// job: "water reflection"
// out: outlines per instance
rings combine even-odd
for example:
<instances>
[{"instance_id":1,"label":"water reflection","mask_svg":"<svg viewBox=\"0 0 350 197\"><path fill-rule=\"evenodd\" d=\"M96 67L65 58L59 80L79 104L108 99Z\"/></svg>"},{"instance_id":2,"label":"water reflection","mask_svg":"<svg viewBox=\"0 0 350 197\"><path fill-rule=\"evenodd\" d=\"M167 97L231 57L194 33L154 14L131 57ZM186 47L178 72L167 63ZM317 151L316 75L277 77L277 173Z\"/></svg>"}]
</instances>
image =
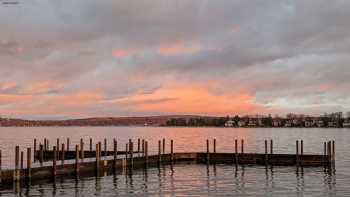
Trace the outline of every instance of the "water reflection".
<instances>
[{"instance_id":1,"label":"water reflection","mask_svg":"<svg viewBox=\"0 0 350 197\"><path fill-rule=\"evenodd\" d=\"M153 168L122 171L117 174L99 177L89 177L70 179L59 179L53 180L49 183L27 184L15 183L12 190L1 190L0 196L10 196L14 195L21 196L70 196L73 194L76 196L98 196L142 194L145 195L158 195L162 196L171 195L196 195L213 196L217 195L264 196L284 194L288 196L307 196L308 191L315 191L319 189L320 193L329 196L335 196L336 192L335 186L336 182L335 172L330 169L308 168L260 166L223 165L219 164L206 165L188 164L178 164L174 165L163 165ZM294 174L294 179L289 177Z\"/></svg>"}]
</instances>

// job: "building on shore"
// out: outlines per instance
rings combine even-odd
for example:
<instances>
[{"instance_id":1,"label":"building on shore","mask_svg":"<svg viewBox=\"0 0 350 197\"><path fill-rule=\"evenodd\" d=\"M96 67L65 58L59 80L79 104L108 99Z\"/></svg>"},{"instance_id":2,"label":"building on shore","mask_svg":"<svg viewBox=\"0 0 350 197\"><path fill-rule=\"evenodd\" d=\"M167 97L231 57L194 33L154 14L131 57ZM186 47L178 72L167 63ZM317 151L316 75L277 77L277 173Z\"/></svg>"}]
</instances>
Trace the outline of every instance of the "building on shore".
<instances>
[{"instance_id":1,"label":"building on shore","mask_svg":"<svg viewBox=\"0 0 350 197\"><path fill-rule=\"evenodd\" d=\"M225 127L234 127L235 125L235 121L233 120L228 120L227 122L226 120Z\"/></svg>"}]
</instances>

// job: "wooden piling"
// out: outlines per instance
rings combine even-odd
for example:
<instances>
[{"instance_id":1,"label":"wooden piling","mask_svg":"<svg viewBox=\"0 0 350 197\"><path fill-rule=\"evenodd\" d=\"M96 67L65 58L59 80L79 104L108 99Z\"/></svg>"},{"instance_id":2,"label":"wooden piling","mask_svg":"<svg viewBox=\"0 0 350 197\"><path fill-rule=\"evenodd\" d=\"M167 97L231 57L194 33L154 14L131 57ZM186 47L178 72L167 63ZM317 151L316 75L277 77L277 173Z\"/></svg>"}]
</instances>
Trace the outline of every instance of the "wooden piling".
<instances>
[{"instance_id":1,"label":"wooden piling","mask_svg":"<svg viewBox=\"0 0 350 197\"><path fill-rule=\"evenodd\" d=\"M304 151L303 144L303 140L300 141L300 147L301 145L300 150L300 155L303 155Z\"/></svg>"},{"instance_id":2,"label":"wooden piling","mask_svg":"<svg viewBox=\"0 0 350 197\"><path fill-rule=\"evenodd\" d=\"M241 142L241 152L243 155L244 151L244 139L242 139Z\"/></svg>"},{"instance_id":3,"label":"wooden piling","mask_svg":"<svg viewBox=\"0 0 350 197\"><path fill-rule=\"evenodd\" d=\"M67 138L67 143L66 141L67 145L67 150L66 148L67 152L70 150L70 140L71 139Z\"/></svg>"},{"instance_id":4,"label":"wooden piling","mask_svg":"<svg viewBox=\"0 0 350 197\"><path fill-rule=\"evenodd\" d=\"M57 165L56 161L57 157L57 151L56 146L53 146L53 163L52 174L53 178L55 178L57 173Z\"/></svg>"},{"instance_id":5,"label":"wooden piling","mask_svg":"<svg viewBox=\"0 0 350 197\"><path fill-rule=\"evenodd\" d=\"M89 148L90 152L92 152L92 148L93 144L92 146L93 141L92 143L92 138L90 138L89 142L90 146L89 144L90 148L90 150Z\"/></svg>"},{"instance_id":6,"label":"wooden piling","mask_svg":"<svg viewBox=\"0 0 350 197\"><path fill-rule=\"evenodd\" d=\"M296 144L296 165L299 166L299 142L297 139Z\"/></svg>"},{"instance_id":7,"label":"wooden piling","mask_svg":"<svg viewBox=\"0 0 350 197\"><path fill-rule=\"evenodd\" d=\"M46 143L47 146L46 151L49 151L50 150L49 141L47 138L47 145Z\"/></svg>"},{"instance_id":8,"label":"wooden piling","mask_svg":"<svg viewBox=\"0 0 350 197\"><path fill-rule=\"evenodd\" d=\"M96 156L96 173L97 175L100 170L100 159L99 150L100 146L98 142L96 145L95 158Z\"/></svg>"},{"instance_id":9,"label":"wooden piling","mask_svg":"<svg viewBox=\"0 0 350 197\"><path fill-rule=\"evenodd\" d=\"M335 142L333 139L332 144L332 162L335 163Z\"/></svg>"},{"instance_id":10,"label":"wooden piling","mask_svg":"<svg viewBox=\"0 0 350 197\"><path fill-rule=\"evenodd\" d=\"M165 154L165 144L166 142L164 137L163 140L162 147L163 145L162 149L162 153Z\"/></svg>"},{"instance_id":11,"label":"wooden piling","mask_svg":"<svg viewBox=\"0 0 350 197\"><path fill-rule=\"evenodd\" d=\"M15 175L14 180L17 181L19 180L19 153L20 155L19 150L19 146L16 146L15 149Z\"/></svg>"},{"instance_id":12,"label":"wooden piling","mask_svg":"<svg viewBox=\"0 0 350 197\"><path fill-rule=\"evenodd\" d=\"M133 155L134 149L133 151L134 146L132 140L129 145L130 145L129 151L130 153L130 163L129 161L130 165L130 168L133 169L133 163L134 163L133 159Z\"/></svg>"},{"instance_id":13,"label":"wooden piling","mask_svg":"<svg viewBox=\"0 0 350 197\"><path fill-rule=\"evenodd\" d=\"M214 137L213 144L213 152L216 153L216 139Z\"/></svg>"},{"instance_id":14,"label":"wooden piling","mask_svg":"<svg viewBox=\"0 0 350 197\"><path fill-rule=\"evenodd\" d=\"M27 167L26 176L28 182L31 178L31 148L27 148Z\"/></svg>"},{"instance_id":15,"label":"wooden piling","mask_svg":"<svg viewBox=\"0 0 350 197\"><path fill-rule=\"evenodd\" d=\"M159 140L158 143L158 164L161 164L161 140Z\"/></svg>"},{"instance_id":16,"label":"wooden piling","mask_svg":"<svg viewBox=\"0 0 350 197\"><path fill-rule=\"evenodd\" d=\"M115 139L112 141L114 142L113 145L114 149L113 147L114 151L114 165L113 166L115 172L117 168L117 156L118 152L117 147L117 140Z\"/></svg>"},{"instance_id":17,"label":"wooden piling","mask_svg":"<svg viewBox=\"0 0 350 197\"><path fill-rule=\"evenodd\" d=\"M268 143L266 139L265 141L265 145L264 143L265 147L264 145L265 149L265 163L267 166L268 162L268 147L267 149Z\"/></svg>"},{"instance_id":18,"label":"wooden piling","mask_svg":"<svg viewBox=\"0 0 350 197\"><path fill-rule=\"evenodd\" d=\"M84 142L82 138L81 137L80 144L80 158L83 162L84 158Z\"/></svg>"},{"instance_id":19,"label":"wooden piling","mask_svg":"<svg viewBox=\"0 0 350 197\"><path fill-rule=\"evenodd\" d=\"M0 150L0 183L2 183L2 150Z\"/></svg>"},{"instance_id":20,"label":"wooden piling","mask_svg":"<svg viewBox=\"0 0 350 197\"><path fill-rule=\"evenodd\" d=\"M174 143L173 145L173 140L171 140L170 144L171 142L170 149L171 159L171 163L173 163L174 159L174 146L173 148Z\"/></svg>"},{"instance_id":21,"label":"wooden piling","mask_svg":"<svg viewBox=\"0 0 350 197\"><path fill-rule=\"evenodd\" d=\"M144 155L145 161L145 165L148 165L148 143L149 142L145 141L145 147L144 151L145 157Z\"/></svg>"},{"instance_id":22,"label":"wooden piling","mask_svg":"<svg viewBox=\"0 0 350 197\"><path fill-rule=\"evenodd\" d=\"M65 144L63 143L61 147L61 160L62 166L64 166L65 156Z\"/></svg>"},{"instance_id":23,"label":"wooden piling","mask_svg":"<svg viewBox=\"0 0 350 197\"><path fill-rule=\"evenodd\" d=\"M141 149L142 155L144 158L145 154L145 141L146 140L142 139L142 144Z\"/></svg>"},{"instance_id":24,"label":"wooden piling","mask_svg":"<svg viewBox=\"0 0 350 197\"><path fill-rule=\"evenodd\" d=\"M138 155L140 152L140 148L141 144L139 143L141 143L140 138L138 138L138 142L137 149Z\"/></svg>"},{"instance_id":25,"label":"wooden piling","mask_svg":"<svg viewBox=\"0 0 350 197\"><path fill-rule=\"evenodd\" d=\"M37 148L37 140L35 137L34 142L33 148L34 152L33 154L34 158L34 162L36 162L36 160L37 154L36 156Z\"/></svg>"},{"instance_id":26,"label":"wooden piling","mask_svg":"<svg viewBox=\"0 0 350 197\"><path fill-rule=\"evenodd\" d=\"M101 161L102 153L102 143L100 142L98 142L98 146L99 146L98 150L99 158Z\"/></svg>"},{"instance_id":27,"label":"wooden piling","mask_svg":"<svg viewBox=\"0 0 350 197\"><path fill-rule=\"evenodd\" d=\"M127 144L126 142L125 149L125 159L127 160L128 159L128 155L129 151L128 152L129 146L128 142Z\"/></svg>"},{"instance_id":28,"label":"wooden piling","mask_svg":"<svg viewBox=\"0 0 350 197\"><path fill-rule=\"evenodd\" d=\"M272 156L273 152L273 140L271 138L270 143L270 153Z\"/></svg>"},{"instance_id":29,"label":"wooden piling","mask_svg":"<svg viewBox=\"0 0 350 197\"><path fill-rule=\"evenodd\" d=\"M22 171L24 168L24 153L25 152L21 151L20 164L20 170Z\"/></svg>"},{"instance_id":30,"label":"wooden piling","mask_svg":"<svg viewBox=\"0 0 350 197\"><path fill-rule=\"evenodd\" d=\"M44 151L46 151L47 147L47 140L48 139L44 138Z\"/></svg>"},{"instance_id":31,"label":"wooden piling","mask_svg":"<svg viewBox=\"0 0 350 197\"><path fill-rule=\"evenodd\" d=\"M206 142L206 153L207 151L206 157L206 161L208 165L210 162L210 150L209 143L209 139L207 139Z\"/></svg>"},{"instance_id":32,"label":"wooden piling","mask_svg":"<svg viewBox=\"0 0 350 197\"><path fill-rule=\"evenodd\" d=\"M75 172L77 176L79 173L79 166L80 168L79 163L79 145L76 145L75 150Z\"/></svg>"},{"instance_id":33,"label":"wooden piling","mask_svg":"<svg viewBox=\"0 0 350 197\"><path fill-rule=\"evenodd\" d=\"M44 149L43 151L44 147L41 143L40 146L40 165L42 166L43 165L44 151Z\"/></svg>"},{"instance_id":34,"label":"wooden piling","mask_svg":"<svg viewBox=\"0 0 350 197\"><path fill-rule=\"evenodd\" d=\"M60 149L59 146L60 148L60 140L61 139L57 138L56 143L56 150L59 154ZM59 159L59 155L58 153L57 156L57 161Z\"/></svg>"},{"instance_id":35,"label":"wooden piling","mask_svg":"<svg viewBox=\"0 0 350 197\"><path fill-rule=\"evenodd\" d=\"M108 156L107 155L107 140L105 137L104 142L104 157Z\"/></svg>"},{"instance_id":36,"label":"wooden piling","mask_svg":"<svg viewBox=\"0 0 350 197\"><path fill-rule=\"evenodd\" d=\"M235 139L235 162L237 166L238 164L238 141L239 140Z\"/></svg>"}]
</instances>

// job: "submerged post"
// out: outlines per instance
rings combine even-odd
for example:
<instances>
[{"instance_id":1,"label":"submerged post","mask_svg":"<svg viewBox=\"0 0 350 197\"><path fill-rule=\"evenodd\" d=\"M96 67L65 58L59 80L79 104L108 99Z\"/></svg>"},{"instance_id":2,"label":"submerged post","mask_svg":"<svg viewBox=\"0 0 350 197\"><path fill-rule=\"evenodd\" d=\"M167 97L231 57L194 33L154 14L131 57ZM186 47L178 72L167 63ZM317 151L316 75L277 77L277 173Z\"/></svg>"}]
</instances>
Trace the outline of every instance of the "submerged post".
<instances>
[{"instance_id":1,"label":"submerged post","mask_svg":"<svg viewBox=\"0 0 350 197\"><path fill-rule=\"evenodd\" d=\"M132 140L130 143L129 153L130 151L130 164L131 170L133 167L133 153L134 149L133 151L134 146Z\"/></svg>"},{"instance_id":2,"label":"submerged post","mask_svg":"<svg viewBox=\"0 0 350 197\"><path fill-rule=\"evenodd\" d=\"M118 152L117 147L117 140L115 139L112 141L114 142L113 145L114 149L113 147L114 151L114 165L113 166L115 172L117 168L117 156Z\"/></svg>"},{"instance_id":3,"label":"submerged post","mask_svg":"<svg viewBox=\"0 0 350 197\"><path fill-rule=\"evenodd\" d=\"M92 152L92 138L90 138L90 152Z\"/></svg>"},{"instance_id":4,"label":"submerged post","mask_svg":"<svg viewBox=\"0 0 350 197\"><path fill-rule=\"evenodd\" d=\"M206 143L206 153L207 151L206 157L206 161L208 165L210 162L210 151L209 147L210 149L209 145L209 141L207 138Z\"/></svg>"},{"instance_id":5,"label":"submerged post","mask_svg":"<svg viewBox=\"0 0 350 197\"><path fill-rule=\"evenodd\" d=\"M267 149L268 143L266 139L265 141L265 145L264 143L265 147L265 163L267 166L268 162L268 147Z\"/></svg>"},{"instance_id":6,"label":"submerged post","mask_svg":"<svg viewBox=\"0 0 350 197\"><path fill-rule=\"evenodd\" d=\"M28 182L31 178L31 148L27 148L27 170L26 174L27 180Z\"/></svg>"},{"instance_id":7,"label":"submerged post","mask_svg":"<svg viewBox=\"0 0 350 197\"><path fill-rule=\"evenodd\" d=\"M84 159L84 143L82 138L81 137L80 144L80 157L83 162Z\"/></svg>"},{"instance_id":8,"label":"submerged post","mask_svg":"<svg viewBox=\"0 0 350 197\"><path fill-rule=\"evenodd\" d=\"M213 144L213 152L216 153L216 139L214 137Z\"/></svg>"},{"instance_id":9,"label":"submerged post","mask_svg":"<svg viewBox=\"0 0 350 197\"><path fill-rule=\"evenodd\" d=\"M16 146L15 149L15 171L14 180L17 181L19 180L19 146Z\"/></svg>"},{"instance_id":10,"label":"submerged post","mask_svg":"<svg viewBox=\"0 0 350 197\"><path fill-rule=\"evenodd\" d=\"M235 162L237 166L238 164L238 141L239 140L235 139Z\"/></svg>"},{"instance_id":11,"label":"submerged post","mask_svg":"<svg viewBox=\"0 0 350 197\"><path fill-rule=\"evenodd\" d=\"M142 144L141 148L142 156L146 155L145 154L145 141L146 140L142 139Z\"/></svg>"},{"instance_id":12,"label":"submerged post","mask_svg":"<svg viewBox=\"0 0 350 197\"><path fill-rule=\"evenodd\" d=\"M60 145L60 140L61 139L57 138L56 145L56 149L58 153L57 156L57 161L59 157L59 155L60 147L59 149Z\"/></svg>"},{"instance_id":13,"label":"submerged post","mask_svg":"<svg viewBox=\"0 0 350 197\"><path fill-rule=\"evenodd\" d=\"M79 145L76 145L75 150L75 172L77 176L79 173L79 166L80 168L79 163Z\"/></svg>"},{"instance_id":14,"label":"submerged post","mask_svg":"<svg viewBox=\"0 0 350 197\"><path fill-rule=\"evenodd\" d=\"M70 149L70 140L71 139L67 138L67 151L71 150Z\"/></svg>"},{"instance_id":15,"label":"submerged post","mask_svg":"<svg viewBox=\"0 0 350 197\"><path fill-rule=\"evenodd\" d=\"M98 174L100 168L100 164L99 151L99 145L97 142L96 147L95 155L96 159L96 174Z\"/></svg>"},{"instance_id":16,"label":"submerged post","mask_svg":"<svg viewBox=\"0 0 350 197\"><path fill-rule=\"evenodd\" d=\"M158 143L158 164L161 164L161 140L159 140Z\"/></svg>"},{"instance_id":17,"label":"submerged post","mask_svg":"<svg viewBox=\"0 0 350 197\"><path fill-rule=\"evenodd\" d=\"M42 144L40 144L40 164L42 167L43 163L44 152L43 148L44 148Z\"/></svg>"},{"instance_id":18,"label":"submerged post","mask_svg":"<svg viewBox=\"0 0 350 197\"><path fill-rule=\"evenodd\" d=\"M61 158L62 166L64 166L65 156L65 145L64 142L61 146Z\"/></svg>"},{"instance_id":19,"label":"submerged post","mask_svg":"<svg viewBox=\"0 0 350 197\"><path fill-rule=\"evenodd\" d=\"M20 164L20 170L22 171L24 168L24 153L25 152L21 151Z\"/></svg>"},{"instance_id":20,"label":"submerged post","mask_svg":"<svg viewBox=\"0 0 350 197\"><path fill-rule=\"evenodd\" d=\"M104 157L108 156L107 155L107 140L105 137L104 142Z\"/></svg>"},{"instance_id":21,"label":"submerged post","mask_svg":"<svg viewBox=\"0 0 350 197\"><path fill-rule=\"evenodd\" d=\"M273 152L273 140L271 138L270 143L270 153L272 156Z\"/></svg>"},{"instance_id":22,"label":"submerged post","mask_svg":"<svg viewBox=\"0 0 350 197\"><path fill-rule=\"evenodd\" d=\"M0 150L0 183L2 183L2 150Z\"/></svg>"},{"instance_id":23,"label":"submerged post","mask_svg":"<svg viewBox=\"0 0 350 197\"><path fill-rule=\"evenodd\" d=\"M165 138L163 138L163 144L162 144L163 146L162 149L163 147L162 152L164 155L165 153Z\"/></svg>"},{"instance_id":24,"label":"submerged post","mask_svg":"<svg viewBox=\"0 0 350 197\"><path fill-rule=\"evenodd\" d=\"M56 169L57 170L56 160L57 158L57 153L56 146L53 146L53 163L52 174L55 179L57 173Z\"/></svg>"},{"instance_id":25,"label":"submerged post","mask_svg":"<svg viewBox=\"0 0 350 197\"><path fill-rule=\"evenodd\" d=\"M300 155L302 156L304 152L303 144L303 140L301 140L300 145L301 145L300 150Z\"/></svg>"},{"instance_id":26,"label":"submerged post","mask_svg":"<svg viewBox=\"0 0 350 197\"><path fill-rule=\"evenodd\" d=\"M297 139L296 144L296 165L299 166L299 142Z\"/></svg>"},{"instance_id":27,"label":"submerged post","mask_svg":"<svg viewBox=\"0 0 350 197\"><path fill-rule=\"evenodd\" d=\"M145 141L145 151L144 149L145 157L144 155L145 161L145 165L148 165L148 143L149 142Z\"/></svg>"},{"instance_id":28,"label":"submerged post","mask_svg":"<svg viewBox=\"0 0 350 197\"><path fill-rule=\"evenodd\" d=\"M171 161L173 164L174 157L173 144L173 140L171 140L170 155L171 153Z\"/></svg>"},{"instance_id":29,"label":"submerged post","mask_svg":"<svg viewBox=\"0 0 350 197\"><path fill-rule=\"evenodd\" d=\"M335 142L333 139L332 144L332 156L333 168L335 164Z\"/></svg>"},{"instance_id":30,"label":"submerged post","mask_svg":"<svg viewBox=\"0 0 350 197\"><path fill-rule=\"evenodd\" d=\"M34 162L36 162L36 156L37 152L36 154L37 150L37 140L35 137L34 142L33 148L34 152L34 155L33 153L34 157Z\"/></svg>"},{"instance_id":31,"label":"submerged post","mask_svg":"<svg viewBox=\"0 0 350 197\"><path fill-rule=\"evenodd\" d=\"M244 151L244 139L242 139L241 142L241 152L243 155Z\"/></svg>"},{"instance_id":32,"label":"submerged post","mask_svg":"<svg viewBox=\"0 0 350 197\"><path fill-rule=\"evenodd\" d=\"M137 151L139 155L140 151L140 147L141 145L140 142L141 144L140 138L138 138Z\"/></svg>"}]
</instances>

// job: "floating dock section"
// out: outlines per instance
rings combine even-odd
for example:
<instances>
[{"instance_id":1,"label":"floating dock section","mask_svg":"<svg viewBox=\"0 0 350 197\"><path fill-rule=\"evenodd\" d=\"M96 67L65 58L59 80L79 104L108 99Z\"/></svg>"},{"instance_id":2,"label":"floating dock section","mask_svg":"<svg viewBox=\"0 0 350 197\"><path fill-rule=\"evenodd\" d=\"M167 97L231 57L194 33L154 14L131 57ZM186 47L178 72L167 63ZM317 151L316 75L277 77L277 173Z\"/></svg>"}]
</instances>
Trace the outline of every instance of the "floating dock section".
<instances>
[{"instance_id":1,"label":"floating dock section","mask_svg":"<svg viewBox=\"0 0 350 197\"><path fill-rule=\"evenodd\" d=\"M122 151L116 139L113 139L113 150L107 150L107 141L105 138L103 149L101 141L93 145L91 138L89 148L85 150L83 140L70 151L69 137L66 144L61 144L57 138L57 144L50 149L48 140L44 138L44 142L37 144L37 140L34 139L34 148L27 148L26 155L21 151L18 145L15 149L15 162L14 169L8 170L1 170L1 149L0 152L0 182L3 184L10 184L21 181L29 182L46 179L54 179L58 177L84 176L115 173L119 171L125 171L129 169L137 169L168 164L175 164L181 162L186 162L200 164L220 164L218 163L237 165L265 165L306 167L310 166L315 167L322 167L334 169L335 163L335 141L323 142L324 153L319 155L312 155L304 154L303 145L303 141L296 141L296 145L295 154L274 154L273 147L273 140L269 141L265 140L265 153L245 153L244 148L244 140L236 140L232 147L233 152L217 152L216 147L216 138L213 141L211 150L209 140L206 141L206 149L202 152L196 152L178 153L174 152L174 141L170 139L170 149L166 152L165 139L158 141L158 154L149 155L148 146L148 141L139 139L137 141L137 145L131 140L122 147ZM26 164L24 164L24 156L26 156Z\"/></svg>"}]
</instances>

